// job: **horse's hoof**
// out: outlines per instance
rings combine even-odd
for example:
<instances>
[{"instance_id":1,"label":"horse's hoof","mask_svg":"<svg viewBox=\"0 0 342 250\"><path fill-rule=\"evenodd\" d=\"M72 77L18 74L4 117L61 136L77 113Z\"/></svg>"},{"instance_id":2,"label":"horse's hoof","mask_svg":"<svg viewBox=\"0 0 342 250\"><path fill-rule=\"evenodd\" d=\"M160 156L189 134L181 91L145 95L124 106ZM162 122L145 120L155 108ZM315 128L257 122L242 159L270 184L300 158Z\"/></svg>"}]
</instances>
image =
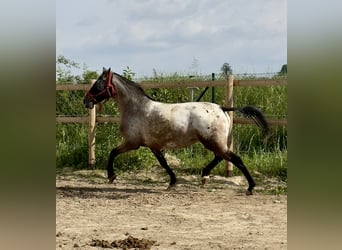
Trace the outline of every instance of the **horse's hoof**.
<instances>
[{"instance_id":1,"label":"horse's hoof","mask_svg":"<svg viewBox=\"0 0 342 250\"><path fill-rule=\"evenodd\" d=\"M203 176L201 180L201 183L203 187L209 179L209 176Z\"/></svg>"},{"instance_id":2,"label":"horse's hoof","mask_svg":"<svg viewBox=\"0 0 342 250\"><path fill-rule=\"evenodd\" d=\"M172 184L171 186L171 184L167 187L166 191L168 191L175 190L176 186L176 184Z\"/></svg>"},{"instance_id":3,"label":"horse's hoof","mask_svg":"<svg viewBox=\"0 0 342 250\"><path fill-rule=\"evenodd\" d=\"M116 175L114 175L108 178L108 184L114 183L112 182L116 179Z\"/></svg>"},{"instance_id":4,"label":"horse's hoof","mask_svg":"<svg viewBox=\"0 0 342 250\"><path fill-rule=\"evenodd\" d=\"M246 195L253 195L253 191L251 190L252 191L247 190L246 193Z\"/></svg>"}]
</instances>

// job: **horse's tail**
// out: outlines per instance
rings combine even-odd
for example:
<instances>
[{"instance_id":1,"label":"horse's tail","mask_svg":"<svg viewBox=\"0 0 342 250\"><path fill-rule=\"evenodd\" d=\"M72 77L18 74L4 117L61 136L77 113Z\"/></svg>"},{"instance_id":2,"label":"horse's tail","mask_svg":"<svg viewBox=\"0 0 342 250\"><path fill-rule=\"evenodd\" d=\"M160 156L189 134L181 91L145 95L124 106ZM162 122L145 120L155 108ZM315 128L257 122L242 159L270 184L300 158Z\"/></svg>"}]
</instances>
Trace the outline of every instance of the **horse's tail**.
<instances>
[{"instance_id":1,"label":"horse's tail","mask_svg":"<svg viewBox=\"0 0 342 250\"><path fill-rule=\"evenodd\" d=\"M238 111L244 115L246 117L253 120L263 131L264 135L264 140L266 140L269 135L270 130L269 127L269 126L262 112L257 108L253 106L249 105L241 108L234 108L236 107L231 108L223 107L221 105L221 109L225 112L234 111Z\"/></svg>"}]
</instances>

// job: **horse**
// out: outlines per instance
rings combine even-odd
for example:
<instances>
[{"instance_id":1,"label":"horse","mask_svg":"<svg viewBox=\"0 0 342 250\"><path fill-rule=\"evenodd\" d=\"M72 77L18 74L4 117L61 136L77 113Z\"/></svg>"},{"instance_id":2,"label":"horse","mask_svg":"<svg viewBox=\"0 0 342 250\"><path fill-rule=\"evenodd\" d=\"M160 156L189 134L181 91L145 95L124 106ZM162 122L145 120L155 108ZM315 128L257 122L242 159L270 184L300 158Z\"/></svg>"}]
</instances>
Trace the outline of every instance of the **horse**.
<instances>
[{"instance_id":1,"label":"horse","mask_svg":"<svg viewBox=\"0 0 342 250\"><path fill-rule=\"evenodd\" d=\"M86 108L91 109L97 104L102 105L104 101L113 98L117 105L120 115L120 134L125 139L123 143L111 150L109 155L107 169L108 183L112 183L117 177L114 171L113 166L114 159L118 155L132 150L136 150L142 146L150 149L160 164L166 171L170 178L168 189L174 188L177 182L176 175L169 166L162 152L165 149L174 149L187 147L197 142L202 143L206 149L211 150L214 154L214 159L206 166L202 170L201 176L203 186L209 177L210 172L217 164L223 160L232 162L243 174L248 182L248 188L245 195L251 195L256 184L254 180L239 156L228 149L228 136L230 132L230 123L231 121L227 112L238 111L255 122L263 131L266 136L269 132L269 126L263 114L258 108L249 105L241 108L234 107L230 108L224 107L214 103L204 102L166 103L159 102L154 100L146 94L140 85L108 69L103 68L103 72L85 95L83 102Z\"/></svg>"}]
</instances>

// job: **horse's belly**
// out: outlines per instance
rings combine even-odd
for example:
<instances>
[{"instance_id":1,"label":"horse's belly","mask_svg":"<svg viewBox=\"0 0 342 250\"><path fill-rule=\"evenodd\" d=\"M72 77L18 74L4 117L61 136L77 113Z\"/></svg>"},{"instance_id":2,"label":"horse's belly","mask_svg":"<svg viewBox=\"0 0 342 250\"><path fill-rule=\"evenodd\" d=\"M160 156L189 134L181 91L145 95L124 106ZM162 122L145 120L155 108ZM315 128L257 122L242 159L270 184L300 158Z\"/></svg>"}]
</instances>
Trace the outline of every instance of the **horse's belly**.
<instances>
[{"instance_id":1,"label":"horse's belly","mask_svg":"<svg viewBox=\"0 0 342 250\"><path fill-rule=\"evenodd\" d=\"M193 144L199 140L195 137L191 138L187 137L188 138L179 138L171 140L165 143L163 149L174 149L187 147Z\"/></svg>"},{"instance_id":2,"label":"horse's belly","mask_svg":"<svg viewBox=\"0 0 342 250\"><path fill-rule=\"evenodd\" d=\"M183 148L191 145L197 141L198 141L198 139L196 135L184 129L186 128L182 129L173 130L170 128L166 130L155 130L150 132L148 137L145 138L145 145L149 147L152 147L162 149L170 149Z\"/></svg>"}]
</instances>

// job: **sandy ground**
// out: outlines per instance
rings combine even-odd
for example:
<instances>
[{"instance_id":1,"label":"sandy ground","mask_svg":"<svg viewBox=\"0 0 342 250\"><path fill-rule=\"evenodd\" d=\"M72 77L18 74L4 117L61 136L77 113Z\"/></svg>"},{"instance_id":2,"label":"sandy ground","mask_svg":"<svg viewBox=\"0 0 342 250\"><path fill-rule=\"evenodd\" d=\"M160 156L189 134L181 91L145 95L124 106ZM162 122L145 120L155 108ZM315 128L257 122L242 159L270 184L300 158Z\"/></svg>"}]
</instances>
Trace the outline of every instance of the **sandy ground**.
<instances>
[{"instance_id":1,"label":"sandy ground","mask_svg":"<svg viewBox=\"0 0 342 250\"><path fill-rule=\"evenodd\" d=\"M266 195L263 190L269 187L259 182L254 195L250 196L244 195L247 185L243 177L238 176L230 178L213 176L205 187L199 186L199 176L178 176L179 184L175 190L167 191L168 179L166 175L158 171L150 170L140 173L135 173L120 175L114 184L106 184L105 172L85 170L73 172L67 170L56 175L56 249L104 249L98 246L91 246L92 240L107 241L123 240L132 237L148 240L155 241L151 249L287 249L287 195ZM139 249L150 249L148 247Z\"/></svg>"}]
</instances>

